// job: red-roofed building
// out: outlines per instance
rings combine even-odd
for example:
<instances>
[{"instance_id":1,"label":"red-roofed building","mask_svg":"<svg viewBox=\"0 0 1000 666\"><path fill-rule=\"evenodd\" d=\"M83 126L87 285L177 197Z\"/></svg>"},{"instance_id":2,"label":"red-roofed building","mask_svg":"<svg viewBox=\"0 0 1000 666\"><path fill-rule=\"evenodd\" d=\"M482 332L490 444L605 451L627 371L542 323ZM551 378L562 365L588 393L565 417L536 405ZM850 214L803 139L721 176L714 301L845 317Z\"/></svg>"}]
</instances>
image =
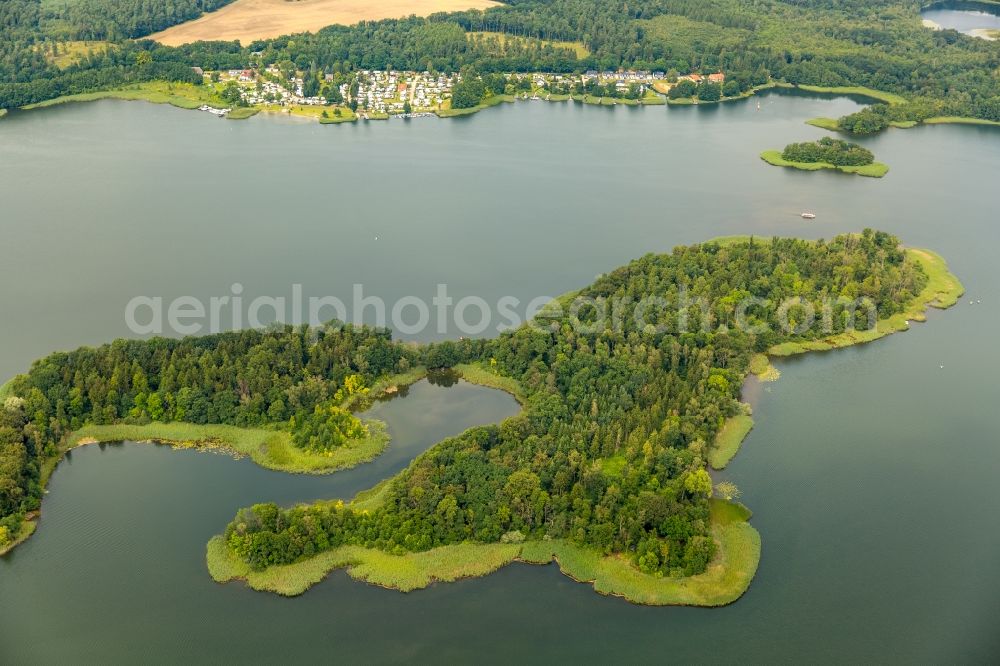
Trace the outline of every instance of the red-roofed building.
<instances>
[{"instance_id":1,"label":"red-roofed building","mask_svg":"<svg viewBox=\"0 0 1000 666\"><path fill-rule=\"evenodd\" d=\"M721 72L717 73L711 74L707 76L710 83L718 83L720 84L725 82L725 74Z\"/></svg>"}]
</instances>

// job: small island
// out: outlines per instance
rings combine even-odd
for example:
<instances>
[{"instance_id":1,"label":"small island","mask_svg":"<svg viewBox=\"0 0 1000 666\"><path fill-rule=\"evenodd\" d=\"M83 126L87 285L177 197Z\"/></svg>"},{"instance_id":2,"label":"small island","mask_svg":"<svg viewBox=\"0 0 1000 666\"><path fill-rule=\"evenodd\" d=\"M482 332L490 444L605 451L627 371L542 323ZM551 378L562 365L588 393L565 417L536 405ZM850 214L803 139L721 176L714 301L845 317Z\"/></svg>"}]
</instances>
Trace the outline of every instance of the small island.
<instances>
[{"instance_id":1,"label":"small island","mask_svg":"<svg viewBox=\"0 0 1000 666\"><path fill-rule=\"evenodd\" d=\"M846 173L878 178L882 177L890 170L887 165L875 161L873 153L862 146L842 140L823 137L816 142L791 143L782 151L768 150L761 153L761 159L774 166L789 167L809 171L832 169Z\"/></svg>"}]
</instances>

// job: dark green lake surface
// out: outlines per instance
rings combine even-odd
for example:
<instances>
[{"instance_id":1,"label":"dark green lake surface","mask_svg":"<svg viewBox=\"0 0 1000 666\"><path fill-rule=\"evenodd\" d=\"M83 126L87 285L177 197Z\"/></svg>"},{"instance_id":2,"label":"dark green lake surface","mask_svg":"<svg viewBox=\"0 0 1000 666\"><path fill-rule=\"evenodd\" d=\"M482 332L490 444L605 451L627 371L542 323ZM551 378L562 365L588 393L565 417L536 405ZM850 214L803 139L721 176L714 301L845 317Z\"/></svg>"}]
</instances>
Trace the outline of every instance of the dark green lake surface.
<instances>
[{"instance_id":1,"label":"dark green lake surface","mask_svg":"<svg viewBox=\"0 0 1000 666\"><path fill-rule=\"evenodd\" d=\"M410 294L429 297L444 282L456 298L555 295L586 284L601 273L642 254L725 234L827 236L872 225L943 253L969 292L958 306L909 331L867 346L781 362L778 383L750 387L757 425L725 475L741 487L764 543L760 569L747 595L726 609L646 608L598 595L547 566L512 565L488 577L403 594L357 583L339 571L300 598L287 599L209 580L203 546L244 504L271 500L286 503L350 495L396 470L435 440L517 410L504 394L462 384L447 389L421 382L406 398L376 405L395 437L388 453L371 465L325 478L282 475L222 456L143 445L84 447L56 470L37 535L0 561L0 663L479 661L984 662L1000 658L1000 530L998 389L1000 280L996 260L1000 130L939 125L891 132L862 141L893 169L883 180L773 168L758 160L759 151L824 135L802 121L815 115L839 116L858 107L850 100L775 94L711 109L608 109L537 102L497 108L470 118L320 127L269 117L229 123L201 114L142 104L107 102L12 115L0 122L0 376L9 377L46 352L125 335L123 305L135 295L225 295L233 281L246 285L246 295L281 295L300 282L307 293L349 295L353 282L388 299ZM798 217L804 209L818 213L813 223Z\"/></svg>"}]
</instances>

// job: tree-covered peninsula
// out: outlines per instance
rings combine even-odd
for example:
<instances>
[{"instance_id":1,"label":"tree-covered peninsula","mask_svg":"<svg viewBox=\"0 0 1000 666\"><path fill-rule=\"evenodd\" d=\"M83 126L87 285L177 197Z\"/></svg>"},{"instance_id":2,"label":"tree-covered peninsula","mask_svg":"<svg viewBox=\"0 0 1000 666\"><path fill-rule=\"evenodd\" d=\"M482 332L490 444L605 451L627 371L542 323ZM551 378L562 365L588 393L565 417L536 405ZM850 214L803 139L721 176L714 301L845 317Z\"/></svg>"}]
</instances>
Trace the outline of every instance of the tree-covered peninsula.
<instances>
[{"instance_id":1,"label":"tree-covered peninsula","mask_svg":"<svg viewBox=\"0 0 1000 666\"><path fill-rule=\"evenodd\" d=\"M38 510L45 476L78 429L95 426L212 424L285 433L295 451L324 453L351 446L360 433L349 409L364 389L420 368L456 368L471 379L516 393L524 412L497 425L478 427L435 445L398 475L348 503L333 501L288 508L264 503L242 510L209 548L210 567L216 579L244 578L260 588L297 594L337 566L351 566L353 576L403 589L490 571L511 560L557 561L574 577L638 602L718 605L742 595L756 568L760 542L743 508L715 499L706 466L720 432L731 419L746 413L740 401L741 384L761 354L785 346L808 349L878 337L870 319L856 316L860 302L882 323L916 316L931 300L943 304L960 286L933 255L903 250L894 236L871 230L826 241L743 238L678 248L668 255L648 255L604 276L574 296L584 307L550 307L533 322L492 340L469 340L417 346L393 342L386 331L343 326L321 331L290 327L175 340L125 341L48 356L4 388L0 450L0 509L9 534L21 533L25 517ZM641 317L601 317L604 303L646 303Z\"/></svg>"},{"instance_id":2,"label":"tree-covered peninsula","mask_svg":"<svg viewBox=\"0 0 1000 666\"><path fill-rule=\"evenodd\" d=\"M882 177L889 171L888 166L875 161L873 153L860 145L828 137L824 137L816 141L789 144L783 151L763 151L760 157L769 164L811 171L830 169L838 170L842 172L872 177Z\"/></svg>"}]
</instances>

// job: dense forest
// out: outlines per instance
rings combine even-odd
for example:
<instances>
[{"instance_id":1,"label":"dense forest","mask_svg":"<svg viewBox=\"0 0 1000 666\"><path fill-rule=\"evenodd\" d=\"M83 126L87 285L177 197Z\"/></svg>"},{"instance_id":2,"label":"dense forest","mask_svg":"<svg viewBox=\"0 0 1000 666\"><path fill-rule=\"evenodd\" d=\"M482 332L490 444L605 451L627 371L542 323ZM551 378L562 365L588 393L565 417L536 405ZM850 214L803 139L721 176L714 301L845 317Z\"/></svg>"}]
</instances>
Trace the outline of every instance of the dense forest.
<instances>
[{"instance_id":1,"label":"dense forest","mask_svg":"<svg viewBox=\"0 0 1000 666\"><path fill-rule=\"evenodd\" d=\"M822 162L832 164L836 166L859 166L873 164L874 156L872 152L865 148L853 143L828 137L824 137L815 142L791 143L783 149L782 158L792 162Z\"/></svg>"},{"instance_id":2,"label":"dense forest","mask_svg":"<svg viewBox=\"0 0 1000 666\"><path fill-rule=\"evenodd\" d=\"M708 500L713 488L705 468L706 449L725 419L740 412L740 389L752 355L782 341L824 335L818 326L796 326L795 333L783 332L779 303L792 297L821 311L824 301L869 298L883 317L899 311L922 289L927 279L919 265L908 262L895 237L866 229L865 233L816 242L776 239L682 247L667 255L649 255L602 277L579 294L590 303L571 316L552 310L528 325L492 340L465 340L417 347L393 342L384 330L344 327L324 332L289 327L178 340L122 341L41 359L9 388L0 433L0 509L11 528L40 501L39 468L56 455L65 433L88 422L175 420L292 428L298 447L324 447L327 437L349 436L351 424L342 419L345 394L384 375L421 365L437 369L475 361L521 384L525 407L521 414L498 425L477 428L436 445L387 485L384 503L367 513L336 502L286 509L269 504L242 510L226 530L230 548L255 568L291 562L344 543L359 544L396 553L461 542L562 538L607 552L626 552L643 572L687 576L703 571L716 547L708 532ZM627 316L615 325L598 317L601 302L636 302L649 297L660 299L640 320ZM826 323L836 332L848 325L850 308L836 303ZM749 326L741 325L739 303L755 298Z\"/></svg>"},{"instance_id":3,"label":"dense forest","mask_svg":"<svg viewBox=\"0 0 1000 666\"><path fill-rule=\"evenodd\" d=\"M952 30L932 31L921 27L917 0L640 0L612 2L601 0L511 0L498 8L325 28L316 34L288 36L247 45L217 42L194 44L176 48L126 41L220 4L223 0L176 0L166 3L126 0L6 0L0 4L0 108L10 108L59 95L154 78L192 80L184 70L191 66L215 69L284 62L306 72L344 73L360 69L400 69L454 71L469 65L478 73L544 71L557 73L629 67L684 73L726 71L728 91L705 87L706 99L720 94L730 96L771 79L825 86L860 85L905 95L912 102L889 109L880 109L845 127L871 132L887 125L874 115L892 114L899 120L916 120L934 115L963 115L1000 120L1000 43L969 37ZM114 43L108 51L60 70L44 56L47 43L65 38L102 37ZM564 45L572 41L584 47L586 56Z\"/></svg>"}]
</instances>

